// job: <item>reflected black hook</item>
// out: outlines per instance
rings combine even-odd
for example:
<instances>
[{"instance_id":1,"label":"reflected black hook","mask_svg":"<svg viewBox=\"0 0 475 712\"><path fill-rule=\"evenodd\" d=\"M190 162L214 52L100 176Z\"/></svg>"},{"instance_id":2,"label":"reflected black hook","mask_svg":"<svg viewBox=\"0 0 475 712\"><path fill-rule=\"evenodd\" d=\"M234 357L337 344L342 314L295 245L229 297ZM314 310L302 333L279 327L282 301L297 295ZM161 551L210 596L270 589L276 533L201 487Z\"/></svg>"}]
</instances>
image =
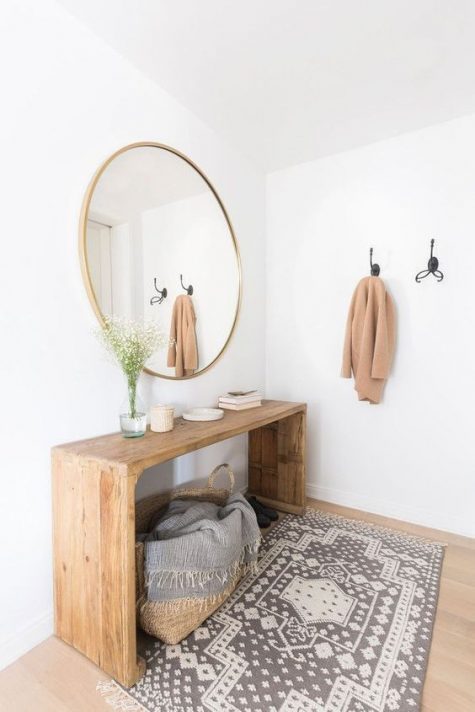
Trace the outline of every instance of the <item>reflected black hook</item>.
<instances>
[{"instance_id":1,"label":"reflected black hook","mask_svg":"<svg viewBox=\"0 0 475 712\"><path fill-rule=\"evenodd\" d=\"M439 263L438 259L433 255L433 249L435 241L434 239L431 239L431 247L430 258L428 262L428 266L427 270L423 270L416 275L415 280L418 283L420 283L422 279L426 278L429 274L433 274L436 278L438 282L442 281L444 277L443 273L438 269Z\"/></svg>"},{"instance_id":2,"label":"reflected black hook","mask_svg":"<svg viewBox=\"0 0 475 712\"><path fill-rule=\"evenodd\" d=\"M372 259L373 252L373 248L371 246L370 251L370 260L371 276L379 276L380 272L380 267L377 263L373 264Z\"/></svg>"},{"instance_id":3,"label":"reflected black hook","mask_svg":"<svg viewBox=\"0 0 475 712\"><path fill-rule=\"evenodd\" d=\"M183 280L182 274L180 274L180 279L182 288L187 292L187 294L191 296L193 293L193 287L194 286L190 285L187 287L184 285Z\"/></svg>"},{"instance_id":4,"label":"reflected black hook","mask_svg":"<svg viewBox=\"0 0 475 712\"><path fill-rule=\"evenodd\" d=\"M159 296L153 296L150 300L150 305L152 305L157 304L155 303L161 304L163 300L167 297L167 289L163 287L163 290L160 290L157 285L157 279L155 276L154 281L154 287Z\"/></svg>"}]
</instances>

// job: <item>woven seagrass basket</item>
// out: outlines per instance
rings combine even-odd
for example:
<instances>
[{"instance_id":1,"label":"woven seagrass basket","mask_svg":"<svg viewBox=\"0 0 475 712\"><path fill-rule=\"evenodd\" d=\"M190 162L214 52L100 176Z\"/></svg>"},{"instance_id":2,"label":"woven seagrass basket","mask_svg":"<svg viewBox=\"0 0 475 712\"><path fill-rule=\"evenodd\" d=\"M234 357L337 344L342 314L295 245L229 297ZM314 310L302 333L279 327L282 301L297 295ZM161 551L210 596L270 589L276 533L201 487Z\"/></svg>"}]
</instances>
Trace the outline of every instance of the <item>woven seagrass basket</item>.
<instances>
[{"instance_id":1,"label":"woven seagrass basket","mask_svg":"<svg viewBox=\"0 0 475 712\"><path fill-rule=\"evenodd\" d=\"M150 419L151 421L150 426L152 431L161 433L173 430L174 424L174 407L165 405L152 406L150 413Z\"/></svg>"},{"instance_id":2,"label":"woven seagrass basket","mask_svg":"<svg viewBox=\"0 0 475 712\"><path fill-rule=\"evenodd\" d=\"M147 601L144 570L144 543L136 542L136 574L137 618L141 627L144 631L168 644L176 644L185 638L218 608L233 591L243 574L243 570L238 570L235 577L231 580L226 590L210 598L176 599L171 607L168 602ZM193 499L212 502L219 505L224 505L234 488L235 481L233 472L228 464L222 464L215 468L210 475L206 486L201 488L179 488L166 493L148 497L136 503L136 533L148 532L159 510L175 499ZM230 483L229 489L214 487L215 481L221 469L227 473Z\"/></svg>"}]
</instances>

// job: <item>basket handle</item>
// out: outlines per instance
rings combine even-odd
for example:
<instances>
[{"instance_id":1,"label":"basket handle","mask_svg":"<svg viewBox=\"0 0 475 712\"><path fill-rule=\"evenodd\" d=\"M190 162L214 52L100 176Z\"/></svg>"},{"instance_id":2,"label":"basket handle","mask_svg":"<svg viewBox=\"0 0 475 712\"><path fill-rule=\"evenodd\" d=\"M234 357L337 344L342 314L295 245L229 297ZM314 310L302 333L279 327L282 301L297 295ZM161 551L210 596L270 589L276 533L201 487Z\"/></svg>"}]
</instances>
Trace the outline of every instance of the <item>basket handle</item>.
<instances>
[{"instance_id":1,"label":"basket handle","mask_svg":"<svg viewBox=\"0 0 475 712\"><path fill-rule=\"evenodd\" d=\"M225 468L230 482L230 492L232 493L234 489L235 483L235 479L233 471L228 463L223 463L214 468L208 478L208 484L207 482L208 487L212 488L214 487L216 478L221 469Z\"/></svg>"}]
</instances>

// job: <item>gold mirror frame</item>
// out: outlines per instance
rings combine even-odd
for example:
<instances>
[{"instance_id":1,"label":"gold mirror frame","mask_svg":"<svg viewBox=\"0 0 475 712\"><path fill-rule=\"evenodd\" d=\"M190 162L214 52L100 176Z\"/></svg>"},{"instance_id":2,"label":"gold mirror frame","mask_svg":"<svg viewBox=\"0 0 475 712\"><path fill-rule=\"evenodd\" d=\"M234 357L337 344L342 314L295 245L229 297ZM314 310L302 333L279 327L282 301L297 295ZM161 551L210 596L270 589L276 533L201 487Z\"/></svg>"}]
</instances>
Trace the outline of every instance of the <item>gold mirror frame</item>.
<instances>
[{"instance_id":1,"label":"gold mirror frame","mask_svg":"<svg viewBox=\"0 0 475 712\"><path fill-rule=\"evenodd\" d=\"M168 151L183 160L201 176L213 194L223 214L229 229L236 257L238 272L238 291L236 309L232 325L223 347L212 361L194 374L180 377L162 374L145 367L143 372L169 380L187 380L201 375L214 366L221 357L229 344L236 327L240 311L242 295L242 270L240 253L233 227L225 207L218 193L208 178L198 166L186 155L167 145L156 142L148 141L129 144L117 150L104 161L96 171L87 188L82 205L79 226L79 251L81 271L89 301L100 324L104 327L104 316L99 307L93 287L88 263L86 242L87 236L87 222L91 200L96 186L103 173L112 161L119 155L135 148L152 147Z\"/></svg>"}]
</instances>

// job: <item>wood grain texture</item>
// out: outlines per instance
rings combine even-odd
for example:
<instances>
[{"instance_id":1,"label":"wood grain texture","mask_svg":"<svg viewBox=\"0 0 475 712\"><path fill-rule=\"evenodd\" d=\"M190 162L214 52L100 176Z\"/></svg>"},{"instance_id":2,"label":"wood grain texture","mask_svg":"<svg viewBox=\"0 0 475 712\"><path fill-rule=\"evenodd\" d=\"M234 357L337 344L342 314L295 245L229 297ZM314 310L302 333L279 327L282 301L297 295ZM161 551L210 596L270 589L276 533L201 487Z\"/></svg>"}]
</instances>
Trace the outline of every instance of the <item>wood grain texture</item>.
<instances>
[{"instance_id":1,"label":"wood grain texture","mask_svg":"<svg viewBox=\"0 0 475 712\"><path fill-rule=\"evenodd\" d=\"M473 712L475 708L475 621L471 620L470 607L467 612L459 608L459 601L452 603L450 582L458 582L471 576L475 570L475 540L323 502L309 499L308 504L319 509L378 524L447 543L441 582L446 592L445 600L439 602L423 697L421 712ZM0 673L0 712L110 712L111 708L95 689L97 681L108 679L102 671L82 655L53 636ZM475 600L475 586L473 582L462 581L470 587L469 600Z\"/></svg>"},{"instance_id":2,"label":"wood grain texture","mask_svg":"<svg viewBox=\"0 0 475 712\"><path fill-rule=\"evenodd\" d=\"M124 476L129 476L134 473L139 474L145 469L201 448L250 431L299 412L306 412L306 404L266 400L260 407L241 411L225 411L224 417L219 421L197 422L186 421L182 418L175 419L175 429L166 433L155 433L149 430L140 438L124 438L120 433L116 433L57 446L53 449L79 456L85 460L89 459L116 465Z\"/></svg>"},{"instance_id":3,"label":"wood grain texture","mask_svg":"<svg viewBox=\"0 0 475 712\"><path fill-rule=\"evenodd\" d=\"M135 476L123 477L114 467L88 460L57 449L53 453L54 575L55 634L85 655L116 679L128 685L139 679L143 666L136 653L135 588Z\"/></svg>"},{"instance_id":4,"label":"wood grain texture","mask_svg":"<svg viewBox=\"0 0 475 712\"><path fill-rule=\"evenodd\" d=\"M283 511L302 514L305 506L305 446L306 414L303 410L249 432L249 492L271 506Z\"/></svg>"},{"instance_id":5,"label":"wood grain texture","mask_svg":"<svg viewBox=\"0 0 475 712\"><path fill-rule=\"evenodd\" d=\"M126 439L118 433L56 447L52 450L54 541L54 598L56 635L82 653L125 686L130 686L140 678L144 670L144 662L137 658L136 634L135 547L135 487L140 474L146 468L227 438L272 424L268 432L273 433L266 446L266 453L272 473L273 489L293 506L299 505L303 482L291 483L289 477L303 477L303 444L301 428L305 421L305 404L267 401L262 406L248 411L226 412L222 420L203 423L187 422L177 418L175 429L168 433L153 433L149 431L141 439ZM276 483L279 478L286 479L281 492Z\"/></svg>"}]
</instances>

